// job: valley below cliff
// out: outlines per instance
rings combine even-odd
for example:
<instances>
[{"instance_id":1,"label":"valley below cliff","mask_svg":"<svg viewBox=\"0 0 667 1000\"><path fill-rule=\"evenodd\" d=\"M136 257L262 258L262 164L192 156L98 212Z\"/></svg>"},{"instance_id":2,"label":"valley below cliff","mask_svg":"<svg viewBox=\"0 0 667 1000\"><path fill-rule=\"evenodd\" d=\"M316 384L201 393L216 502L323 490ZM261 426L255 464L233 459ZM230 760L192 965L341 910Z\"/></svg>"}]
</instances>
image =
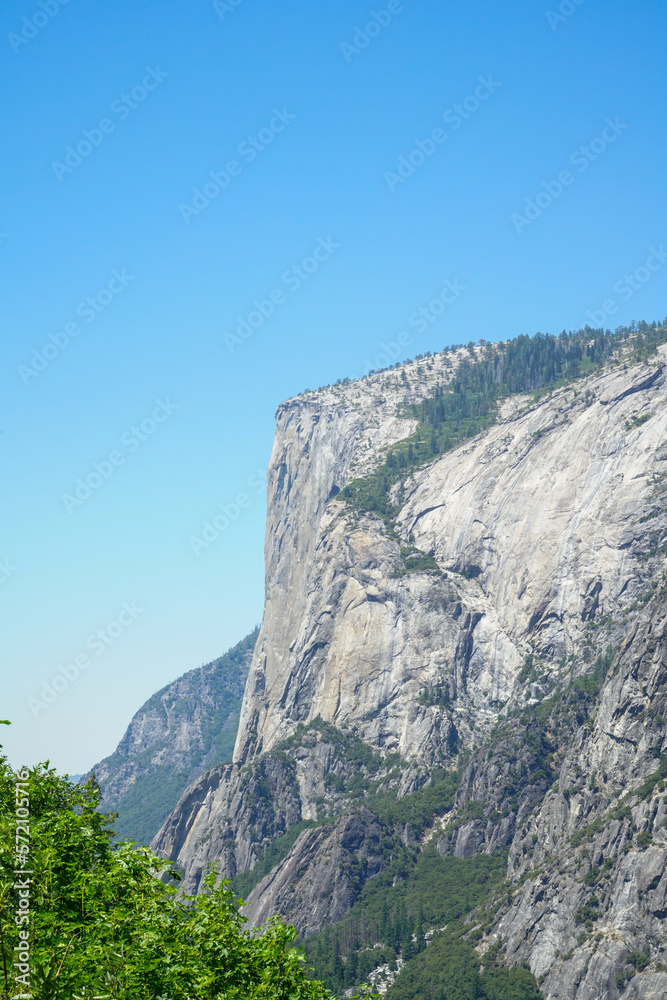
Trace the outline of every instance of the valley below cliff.
<instances>
[{"instance_id":1,"label":"valley below cliff","mask_svg":"<svg viewBox=\"0 0 667 1000\"><path fill-rule=\"evenodd\" d=\"M245 913L253 927L278 914L296 926L312 967L339 994L369 980L392 1000L491 997L591 1000L598 997L657 998L667 995L667 441L667 329L645 324L612 336L586 329L576 335L460 347L294 398L279 407L268 475L265 608L245 687L233 760L195 775L152 843L179 867L186 891L197 891L212 863L246 901Z\"/></svg>"}]
</instances>

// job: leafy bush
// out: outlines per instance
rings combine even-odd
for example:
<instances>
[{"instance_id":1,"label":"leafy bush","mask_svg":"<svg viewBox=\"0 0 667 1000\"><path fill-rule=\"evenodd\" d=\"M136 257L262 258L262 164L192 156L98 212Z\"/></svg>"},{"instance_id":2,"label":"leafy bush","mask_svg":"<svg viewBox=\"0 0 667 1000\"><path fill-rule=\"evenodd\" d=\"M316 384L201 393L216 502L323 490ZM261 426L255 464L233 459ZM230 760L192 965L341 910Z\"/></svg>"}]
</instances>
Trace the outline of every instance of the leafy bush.
<instances>
[{"instance_id":1,"label":"leafy bush","mask_svg":"<svg viewBox=\"0 0 667 1000\"><path fill-rule=\"evenodd\" d=\"M644 850L649 847L653 843L653 839L652 835L650 831L643 831L638 834L637 833L636 842L640 850Z\"/></svg>"},{"instance_id":2,"label":"leafy bush","mask_svg":"<svg viewBox=\"0 0 667 1000\"><path fill-rule=\"evenodd\" d=\"M650 962L650 950L647 948L642 951L633 951L628 954L626 962L631 965L639 972L643 971L647 967Z\"/></svg>"},{"instance_id":3,"label":"leafy bush","mask_svg":"<svg viewBox=\"0 0 667 1000\"><path fill-rule=\"evenodd\" d=\"M99 813L100 791L93 778L84 786L72 784L44 763L27 775L30 810L29 858L31 875L29 921L20 925L30 932L30 994L40 1000L152 1000L168 997L172 1000L319 1000L330 997L322 984L306 979L300 955L292 946L295 931L275 918L260 933L243 930L244 922L226 882L216 888L216 874L211 870L205 880L205 892L193 898L178 894L171 864L130 843L114 844L108 818ZM11 970L20 931L14 919L20 908L15 879L14 775L3 756L0 760L1 843L0 860L0 913L4 967L4 997L11 998L27 992L27 983L14 982Z\"/></svg>"},{"instance_id":4,"label":"leafy bush","mask_svg":"<svg viewBox=\"0 0 667 1000\"><path fill-rule=\"evenodd\" d=\"M438 564L434 557L425 553L413 546L407 546L400 549L400 554L402 561L402 566L397 569L391 576L396 577L404 576L408 573L418 572L440 571Z\"/></svg>"},{"instance_id":5,"label":"leafy bush","mask_svg":"<svg viewBox=\"0 0 667 1000\"><path fill-rule=\"evenodd\" d=\"M578 909L575 915L575 924L584 924L588 930L592 930L592 923L598 919L600 915L599 910L599 900L595 895L591 895L589 899Z\"/></svg>"}]
</instances>

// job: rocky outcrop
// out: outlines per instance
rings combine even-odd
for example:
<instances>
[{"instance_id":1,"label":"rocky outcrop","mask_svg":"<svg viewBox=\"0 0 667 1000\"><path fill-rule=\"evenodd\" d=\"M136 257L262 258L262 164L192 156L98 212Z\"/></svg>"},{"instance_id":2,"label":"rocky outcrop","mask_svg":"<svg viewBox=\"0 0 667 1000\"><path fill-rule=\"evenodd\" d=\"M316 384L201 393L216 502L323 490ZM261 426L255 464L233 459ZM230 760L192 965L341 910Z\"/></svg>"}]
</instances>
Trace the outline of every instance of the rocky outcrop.
<instances>
[{"instance_id":1,"label":"rocky outcrop","mask_svg":"<svg viewBox=\"0 0 667 1000\"><path fill-rule=\"evenodd\" d=\"M361 724L370 742L411 755L429 753L433 715L414 707L419 690L446 673L463 698L458 699L461 718L474 709L476 723L494 718L499 704L510 698L525 654L534 647L556 662L580 648L592 612L604 616L632 603L642 580L635 555L642 535L635 523L648 508L652 479L663 471L666 418L663 368L657 364L651 381L643 367L601 375L503 420L480 438L448 454L415 476L399 519L404 536L435 558L447 576L393 579L400 544L384 535L376 518L366 518L351 527L343 503L331 496L333 486L344 486L369 449L358 425L362 419L373 422L376 448L392 442L397 431L393 413L401 399L400 390L383 387L383 400L368 413L355 407L355 399L329 392L285 405L278 414L276 439L269 472L269 514L266 549L266 607L243 709L235 760L267 750L289 734L296 722L316 718ZM452 632L439 616L442 604L459 600L469 610ZM656 410L650 421L627 429L628 421Z\"/></svg>"},{"instance_id":2,"label":"rocky outcrop","mask_svg":"<svg viewBox=\"0 0 667 1000\"><path fill-rule=\"evenodd\" d=\"M556 997L616 996L618 978L631 971L634 976L625 996L650 996L665 985L662 967L667 961L666 909L667 807L665 788L667 739L664 720L667 715L667 592L660 590L625 639L604 685L589 724L579 730L562 756L558 778L513 840L508 867L515 884L528 876L508 911L498 921L494 932L503 939L509 961L528 961L534 973L543 978L545 995ZM637 953L642 954L638 976L627 958Z\"/></svg>"},{"instance_id":3,"label":"rocky outcrop","mask_svg":"<svg viewBox=\"0 0 667 1000\"><path fill-rule=\"evenodd\" d=\"M380 517L352 510L338 495L350 480L375 468L388 446L410 434L416 425L407 405L446 385L460 357L448 354L293 400L280 407L268 479L265 612L245 691L233 763L203 777L186 792L156 839L155 847L183 867L186 888L196 888L204 865L221 861L221 874L236 877L257 870L247 911L254 924L279 911L307 935L341 918L368 879L387 865L394 834L410 847L431 836L441 854L464 858L509 848L508 875L514 887L483 931L480 948L502 941L501 958L509 965L527 961L549 999L660 995L664 895L661 871L667 852L659 782L646 795L641 789L666 752L663 690L667 677L662 624L667 606L663 589L667 420L665 347L646 363L621 363L542 397L511 397L489 429L406 479L395 528L388 530ZM427 787L431 775L461 769L459 788L451 802L443 792L428 824L387 808L385 795L404 803ZM406 574L400 549L410 544L432 558L439 569Z\"/></svg>"},{"instance_id":4,"label":"rocky outcrop","mask_svg":"<svg viewBox=\"0 0 667 1000\"><path fill-rule=\"evenodd\" d=\"M134 716L115 752L91 769L100 783L103 795L102 808L118 812L115 827L119 835L148 844L190 783L205 771L220 762L231 759L245 683L257 635L256 630L217 660L188 672L152 696Z\"/></svg>"}]
</instances>

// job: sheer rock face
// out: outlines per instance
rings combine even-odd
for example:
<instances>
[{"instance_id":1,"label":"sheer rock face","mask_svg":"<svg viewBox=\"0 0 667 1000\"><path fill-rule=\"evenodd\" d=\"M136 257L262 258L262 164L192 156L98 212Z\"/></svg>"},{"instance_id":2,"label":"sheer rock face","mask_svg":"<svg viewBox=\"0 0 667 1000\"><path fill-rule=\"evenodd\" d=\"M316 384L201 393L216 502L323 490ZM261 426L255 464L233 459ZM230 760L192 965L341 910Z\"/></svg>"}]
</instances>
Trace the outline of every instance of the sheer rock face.
<instances>
[{"instance_id":1,"label":"sheer rock face","mask_svg":"<svg viewBox=\"0 0 667 1000\"><path fill-rule=\"evenodd\" d=\"M577 651L588 621L596 614L611 614L633 597L639 582L635 549L636 524L654 476L667 469L665 379L660 367L639 366L588 380L502 422L477 439L438 460L416 476L399 520L402 529L450 575L450 585L428 576L391 579L398 562L398 547L370 516L352 529L332 491L351 480L350 465L363 448L365 422L373 418L375 448L405 435L387 403L367 412L327 393L285 404L280 410L270 470L266 557L266 607L246 692L235 753L236 761L269 749L291 732L295 723L320 716L335 723L358 722L369 741L409 756L429 753L432 743L428 714L417 706L418 691L444 672L454 672L453 684L465 690L465 703L488 720L511 695L529 640L553 660ZM475 619L465 637L440 609L450 595L459 597ZM655 410L654 417L635 429L626 429L628 420Z\"/></svg>"},{"instance_id":2,"label":"sheer rock face","mask_svg":"<svg viewBox=\"0 0 667 1000\"><path fill-rule=\"evenodd\" d=\"M203 864L220 859L228 876L252 868L261 850L298 820L318 819L318 802L330 796L332 756L321 741L308 749L288 747L296 726L319 718L356 734L381 753L396 752L408 763L398 795L413 788L424 768L451 762L459 748L472 752L454 811L472 801L502 804L507 767L480 746L495 724L514 708L535 706L598 653L593 627L606 620L606 640L620 652L601 692L594 719L565 744L557 731L550 735L560 774L525 787L519 810L497 819L470 820L439 842L439 850L465 857L511 844L508 877L524 881L490 933L506 942L508 962L528 961L550 999L617 996L616 978L628 954L650 935L660 935L667 891L657 876L667 856L667 838L660 828L666 807L634 802L632 820L606 820L582 858L569 839L605 811L614 791L635 787L655 768L665 732L660 703L667 676L660 600L645 605L648 567L659 563L666 519L655 493L667 471L667 399L664 347L653 361L599 374L535 402L526 396L507 401L497 425L417 472L407 483L398 525L403 538L435 557L442 572L400 575L400 545L372 515L353 515L337 494L346 484L381 460L382 448L410 434L415 424L398 416L400 404L427 396L451 375L451 359L436 358L364 380L291 400L280 408L268 479L265 612L245 692L233 764L204 775L183 797L154 844L184 868L186 888L197 887ZM345 810L335 825L303 831L282 861L251 892L249 912L254 923L278 910L307 934L340 917L354 900L356 888L339 873L352 857L373 867L373 823L364 821L363 847L344 839ZM609 857L603 938L578 944L586 867L600 867ZM652 968L635 976L625 988L627 997L663 996L667 975ZM630 823L655 830L654 845L642 851L633 843ZM528 653L540 659L538 677L521 673ZM580 777L604 773L599 792L581 786ZM272 809L264 815L258 800L270 785Z\"/></svg>"},{"instance_id":3,"label":"sheer rock face","mask_svg":"<svg viewBox=\"0 0 667 1000\"><path fill-rule=\"evenodd\" d=\"M546 997L602 997L619 995L615 981L629 954L649 948L652 958L665 959L667 903L667 797L657 789L642 796L627 796L627 815L618 814L618 792L635 789L656 769L657 758L667 750L664 717L667 712L667 613L663 599L650 602L635 628L631 629L602 690L592 726L583 728L563 758L558 781L513 841L508 870L514 881L539 866L540 876L530 878L518 892L514 905L498 920L493 937L502 936L510 962L528 961L535 975L545 977L543 987ZM632 979L623 996L646 997L664 995L665 974L652 968ZM593 898L593 927L586 927L581 909Z\"/></svg>"},{"instance_id":4,"label":"sheer rock face","mask_svg":"<svg viewBox=\"0 0 667 1000\"><path fill-rule=\"evenodd\" d=\"M578 650L587 622L596 614L611 614L633 597L639 582L635 546L637 527L654 476L667 469L665 377L659 366L641 366L595 377L499 423L477 439L438 460L416 476L399 519L402 529L450 575L449 584L429 576L390 578L399 561L398 547L371 517L352 528L331 492L351 480L351 464L363 450L365 422L373 419L375 449L407 433L393 415L396 398L368 412L329 392L286 404L279 410L276 440L269 469L265 613L245 696L235 754L237 762L269 749L291 732L295 723L320 716L335 723L355 722L371 742L409 755L428 754L432 745L429 715L417 705L418 691L445 671L465 693L464 703L489 720L511 695L529 640L553 660ZM464 635L440 610L451 595L460 598L473 617ZM625 423L654 410L651 420L633 429Z\"/></svg>"},{"instance_id":5,"label":"sheer rock face","mask_svg":"<svg viewBox=\"0 0 667 1000\"><path fill-rule=\"evenodd\" d=\"M335 825L306 830L301 834L283 863L268 874L251 893L244 913L253 927L263 923L275 913L281 913L288 921L298 923L300 933L305 937L342 918L352 906L357 895L354 885L355 880L366 880L382 871L383 863L377 849L383 832L374 816L363 809L355 814L342 816ZM352 873L345 863L353 857L364 859L356 872ZM302 877L307 870L308 878Z\"/></svg>"}]
</instances>

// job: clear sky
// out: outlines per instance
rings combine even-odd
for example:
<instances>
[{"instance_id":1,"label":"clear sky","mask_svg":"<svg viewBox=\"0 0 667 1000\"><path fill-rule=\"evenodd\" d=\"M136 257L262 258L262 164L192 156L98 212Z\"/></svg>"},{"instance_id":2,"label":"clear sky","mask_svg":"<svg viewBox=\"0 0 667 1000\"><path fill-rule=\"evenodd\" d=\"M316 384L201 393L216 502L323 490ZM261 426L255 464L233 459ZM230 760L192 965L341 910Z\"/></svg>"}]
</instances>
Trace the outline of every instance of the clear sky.
<instances>
[{"instance_id":1,"label":"clear sky","mask_svg":"<svg viewBox=\"0 0 667 1000\"><path fill-rule=\"evenodd\" d=\"M0 627L3 716L14 722L1 736L14 764L50 758L60 769L81 772L113 750L134 711L160 686L222 653L260 621L263 598L264 471L270 454L276 406L292 394L382 365L383 344L399 359L479 337L495 340L527 333L659 319L667 313L667 240L664 0L512 0L290 2L202 0L7 0L0 14L1 140L0 264L2 273ZM203 544L203 525L223 512L228 507L228 526Z\"/></svg>"}]
</instances>

